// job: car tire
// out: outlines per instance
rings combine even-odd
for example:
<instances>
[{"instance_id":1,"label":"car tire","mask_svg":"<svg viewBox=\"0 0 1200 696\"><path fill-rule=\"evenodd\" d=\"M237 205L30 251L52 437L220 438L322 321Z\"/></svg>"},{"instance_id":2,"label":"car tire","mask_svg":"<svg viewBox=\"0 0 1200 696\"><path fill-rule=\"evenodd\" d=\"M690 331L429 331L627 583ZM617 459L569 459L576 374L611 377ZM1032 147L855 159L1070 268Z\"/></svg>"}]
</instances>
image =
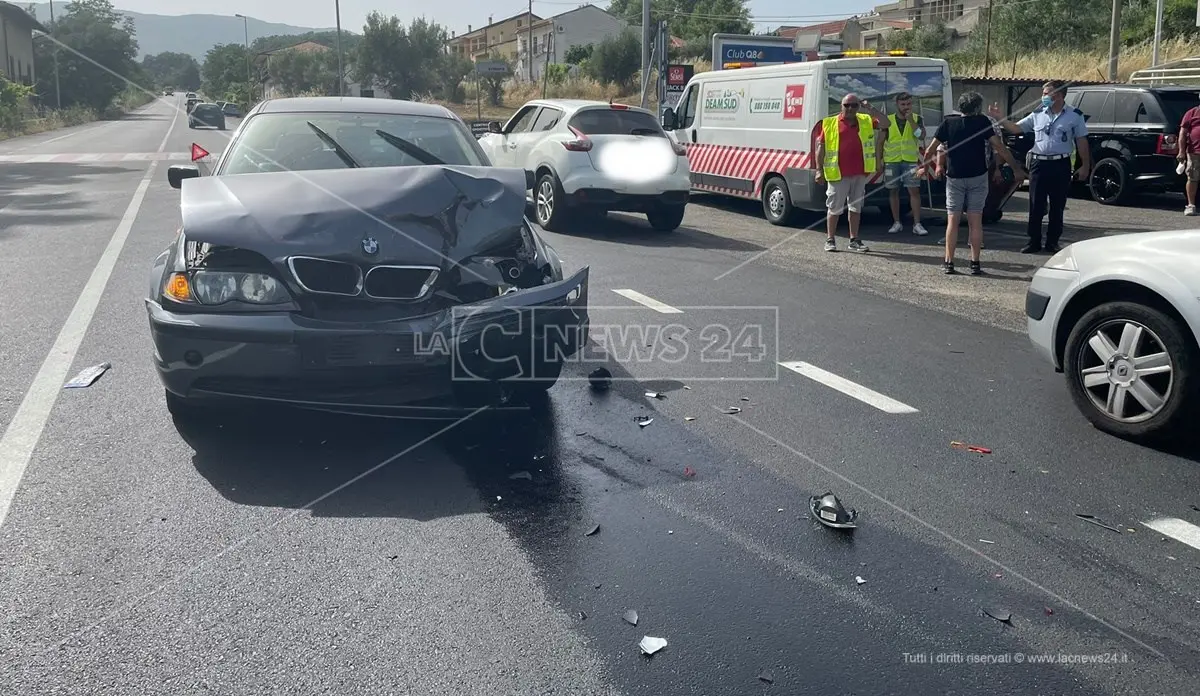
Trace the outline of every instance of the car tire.
<instances>
[{"instance_id":1,"label":"car tire","mask_svg":"<svg viewBox=\"0 0 1200 696\"><path fill-rule=\"evenodd\" d=\"M557 179L553 174L545 173L538 179L534 193L534 209L536 222L545 229L551 231L560 231L568 215L565 205L565 196Z\"/></svg>"},{"instance_id":2,"label":"car tire","mask_svg":"<svg viewBox=\"0 0 1200 696\"><path fill-rule=\"evenodd\" d=\"M686 206L682 205L661 205L646 212L647 219L650 225L654 230L662 232L670 232L676 230L682 223L685 214Z\"/></svg>"},{"instance_id":3,"label":"car tire","mask_svg":"<svg viewBox=\"0 0 1200 696\"><path fill-rule=\"evenodd\" d=\"M1088 188L1094 200L1103 205L1118 205L1124 202L1129 196L1130 183L1127 164L1117 157L1108 157L1100 160L1092 169L1088 182Z\"/></svg>"},{"instance_id":4,"label":"car tire","mask_svg":"<svg viewBox=\"0 0 1200 696\"><path fill-rule=\"evenodd\" d=\"M792 203L787 185L782 177L774 176L767 180L763 187L762 198L763 213L769 223L779 226L786 226L793 223L796 215L796 210Z\"/></svg>"},{"instance_id":5,"label":"car tire","mask_svg":"<svg viewBox=\"0 0 1200 696\"><path fill-rule=\"evenodd\" d=\"M1197 377L1195 371L1200 360L1195 342L1178 320L1157 309L1134 302L1117 301L1100 305L1084 314L1072 329L1065 346L1064 369L1072 398L1087 419L1100 430L1126 439L1149 441L1167 437L1191 423L1197 400ZM1113 395L1119 389L1115 381L1123 377L1122 369L1133 371L1131 385L1141 384L1142 395L1152 393L1163 401L1156 411L1148 410L1131 389L1124 387L1123 406L1118 418L1110 414ZM1165 353L1166 371L1137 375L1134 359ZM1101 335L1119 351L1106 364L1091 343ZM1140 329L1140 338L1131 346L1121 346L1121 340L1128 328ZM1104 379L1088 386L1086 375L1098 375ZM1121 359L1121 350L1126 350L1128 361ZM1156 361L1142 369L1160 365L1161 361Z\"/></svg>"}]
</instances>

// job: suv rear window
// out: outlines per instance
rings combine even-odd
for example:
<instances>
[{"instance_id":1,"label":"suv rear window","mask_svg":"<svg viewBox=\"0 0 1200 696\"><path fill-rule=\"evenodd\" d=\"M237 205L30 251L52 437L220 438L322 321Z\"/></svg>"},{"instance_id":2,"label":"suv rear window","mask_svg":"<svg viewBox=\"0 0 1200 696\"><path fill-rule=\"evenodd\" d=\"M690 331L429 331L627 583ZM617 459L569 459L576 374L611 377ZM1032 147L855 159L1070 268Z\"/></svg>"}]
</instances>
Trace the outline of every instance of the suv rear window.
<instances>
[{"instance_id":1,"label":"suv rear window","mask_svg":"<svg viewBox=\"0 0 1200 696\"><path fill-rule=\"evenodd\" d=\"M1200 104L1200 91L1183 90L1159 91L1158 96L1164 110L1170 130L1176 130L1187 110Z\"/></svg>"},{"instance_id":2,"label":"suv rear window","mask_svg":"<svg viewBox=\"0 0 1200 696\"><path fill-rule=\"evenodd\" d=\"M657 121L649 114L637 111L628 111L616 109L598 108L579 112L569 120L569 125L587 135L649 135L666 137Z\"/></svg>"}]
</instances>

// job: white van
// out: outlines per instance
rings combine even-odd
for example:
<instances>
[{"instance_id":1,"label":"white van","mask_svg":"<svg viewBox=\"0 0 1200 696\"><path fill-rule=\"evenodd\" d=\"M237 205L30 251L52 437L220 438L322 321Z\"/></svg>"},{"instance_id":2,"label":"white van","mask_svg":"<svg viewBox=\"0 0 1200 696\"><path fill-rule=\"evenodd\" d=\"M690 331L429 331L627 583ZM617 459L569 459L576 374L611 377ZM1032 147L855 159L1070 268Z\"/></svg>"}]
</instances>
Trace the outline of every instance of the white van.
<instances>
[{"instance_id":1,"label":"white van","mask_svg":"<svg viewBox=\"0 0 1200 696\"><path fill-rule=\"evenodd\" d=\"M769 66L729 69L696 74L687 85L676 108L663 111L663 128L687 149L693 190L761 201L766 218L775 225L789 224L796 209L825 211L825 186L814 184L813 156L821 119L838 112L842 98L851 91L885 114L895 112L895 96L903 92L911 94L930 138L952 102L949 63L941 59L908 56L904 51L846 51L815 61ZM879 171L868 186L868 204L888 206ZM944 184L927 181L923 192L926 205L937 206L944 200Z\"/></svg>"}]
</instances>

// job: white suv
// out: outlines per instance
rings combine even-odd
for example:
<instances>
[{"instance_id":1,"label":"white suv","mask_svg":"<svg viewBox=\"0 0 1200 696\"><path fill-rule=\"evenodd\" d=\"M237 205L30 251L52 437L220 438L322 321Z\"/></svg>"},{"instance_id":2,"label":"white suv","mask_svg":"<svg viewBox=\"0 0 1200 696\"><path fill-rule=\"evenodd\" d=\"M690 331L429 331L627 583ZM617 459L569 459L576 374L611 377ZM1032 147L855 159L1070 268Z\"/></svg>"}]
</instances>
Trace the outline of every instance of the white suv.
<instances>
[{"instance_id":1,"label":"white suv","mask_svg":"<svg viewBox=\"0 0 1200 696\"><path fill-rule=\"evenodd\" d=\"M527 169L534 174L533 197L537 222L548 230L561 229L571 213L616 211L643 212L655 230L672 231L681 225L691 186L689 165L684 148L666 135L651 111L619 104L579 100L534 100L521 107L506 124L489 123L489 132L478 140L495 166Z\"/></svg>"}]
</instances>

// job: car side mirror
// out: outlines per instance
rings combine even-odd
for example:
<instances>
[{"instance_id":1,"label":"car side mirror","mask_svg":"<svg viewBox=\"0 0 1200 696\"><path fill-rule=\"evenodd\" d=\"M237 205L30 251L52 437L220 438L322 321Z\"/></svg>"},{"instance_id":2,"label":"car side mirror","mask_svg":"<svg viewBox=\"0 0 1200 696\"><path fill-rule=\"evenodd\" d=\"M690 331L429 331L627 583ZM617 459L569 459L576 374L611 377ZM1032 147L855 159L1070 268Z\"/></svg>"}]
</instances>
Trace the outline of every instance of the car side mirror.
<instances>
[{"instance_id":1,"label":"car side mirror","mask_svg":"<svg viewBox=\"0 0 1200 696\"><path fill-rule=\"evenodd\" d=\"M673 108L667 107L662 114L661 121L662 128L667 131L672 131L677 129L677 115Z\"/></svg>"},{"instance_id":2,"label":"car side mirror","mask_svg":"<svg viewBox=\"0 0 1200 696\"><path fill-rule=\"evenodd\" d=\"M198 166L188 165L171 165L167 171L167 176L170 186L175 189L180 189L184 180L187 179L200 177L200 172Z\"/></svg>"},{"instance_id":3,"label":"car side mirror","mask_svg":"<svg viewBox=\"0 0 1200 696\"><path fill-rule=\"evenodd\" d=\"M492 121L488 123L488 133L498 134L502 134L502 124L497 121Z\"/></svg>"}]
</instances>

